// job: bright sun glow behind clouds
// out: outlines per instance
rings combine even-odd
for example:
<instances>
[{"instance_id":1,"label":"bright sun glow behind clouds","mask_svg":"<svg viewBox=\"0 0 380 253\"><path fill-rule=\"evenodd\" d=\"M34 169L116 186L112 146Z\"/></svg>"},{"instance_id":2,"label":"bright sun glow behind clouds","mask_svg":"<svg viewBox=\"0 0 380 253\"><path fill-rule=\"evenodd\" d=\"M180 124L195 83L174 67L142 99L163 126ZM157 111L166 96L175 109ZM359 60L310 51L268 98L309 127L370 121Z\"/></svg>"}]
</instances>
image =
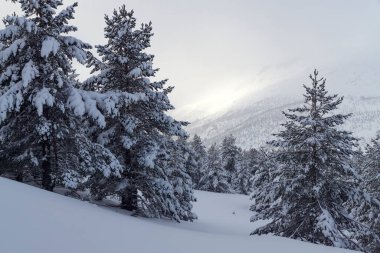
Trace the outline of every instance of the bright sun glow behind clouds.
<instances>
[{"instance_id":1,"label":"bright sun glow behind clouds","mask_svg":"<svg viewBox=\"0 0 380 253\"><path fill-rule=\"evenodd\" d=\"M160 68L157 78L169 78L168 84L176 86L170 97L178 112L190 109L197 113L211 113L225 109L247 93L254 91L271 82L285 77L293 66L299 66L298 71L305 71L304 76L314 68L323 68L328 65L340 65L365 54L380 55L380 3L376 0L290 0L286 1L276 0L195 0L189 1L167 0L78 0L79 4L73 22L79 29L75 36L94 45L103 43L104 14L111 14L113 9L125 4L130 9L134 9L138 23L152 21L154 34L151 51L156 56L154 66ZM4 0L0 0L0 18L17 10L16 5ZM75 0L63 0L65 5L71 4ZM88 75L88 71L81 70L82 77ZM260 72L267 70L265 76Z\"/></svg>"},{"instance_id":2,"label":"bright sun glow behind clouds","mask_svg":"<svg viewBox=\"0 0 380 253\"><path fill-rule=\"evenodd\" d=\"M184 113L188 113L192 111L197 111L202 114L194 118L200 118L204 116L212 114L225 110L231 106L237 101L242 98L249 93L253 92L254 88L243 86L240 88L234 88L229 85L225 85L221 84L221 88L217 88L208 92L205 96L205 98L192 104L183 107L177 114ZM199 110L200 108L204 108L200 111ZM227 83L231 85L231 82Z\"/></svg>"}]
</instances>

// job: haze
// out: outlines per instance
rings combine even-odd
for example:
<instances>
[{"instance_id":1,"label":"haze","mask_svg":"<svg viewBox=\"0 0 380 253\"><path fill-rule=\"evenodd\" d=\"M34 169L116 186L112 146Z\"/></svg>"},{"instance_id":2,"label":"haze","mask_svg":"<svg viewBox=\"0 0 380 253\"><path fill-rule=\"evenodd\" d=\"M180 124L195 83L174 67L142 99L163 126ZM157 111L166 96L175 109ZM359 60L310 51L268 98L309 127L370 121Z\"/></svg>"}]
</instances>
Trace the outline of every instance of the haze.
<instances>
[{"instance_id":1,"label":"haze","mask_svg":"<svg viewBox=\"0 0 380 253\"><path fill-rule=\"evenodd\" d=\"M369 55L380 55L380 2L375 0L260 0L207 0L180 1L176 0L110 0L106 1L94 0L79 0L75 23L79 29L77 37L94 45L103 43L104 14L111 14L113 9L125 3L128 8L135 10L135 15L139 23L152 20L155 34L150 52L156 55L155 66L161 69L157 78L169 78L169 84L176 86L171 97L173 104L180 110L194 110L208 112L216 112L226 107L243 96L273 82L301 71L308 71L316 67L322 68L351 61ZM15 4L1 0L0 17L17 11ZM81 67L81 78L84 79L89 73ZM68 0L63 3L67 5L75 1Z\"/></svg>"}]
</instances>

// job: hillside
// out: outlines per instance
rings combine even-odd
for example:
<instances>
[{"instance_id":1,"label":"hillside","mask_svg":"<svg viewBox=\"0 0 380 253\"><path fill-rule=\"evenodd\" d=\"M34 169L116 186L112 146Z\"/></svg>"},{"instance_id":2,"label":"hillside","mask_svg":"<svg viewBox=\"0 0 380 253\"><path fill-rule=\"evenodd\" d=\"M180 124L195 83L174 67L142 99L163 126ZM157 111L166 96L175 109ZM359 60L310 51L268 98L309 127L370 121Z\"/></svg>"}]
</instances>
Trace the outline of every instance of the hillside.
<instances>
[{"instance_id":1,"label":"hillside","mask_svg":"<svg viewBox=\"0 0 380 253\"><path fill-rule=\"evenodd\" d=\"M41 253L46 252L65 253L69 252L114 253L122 252L147 253L200 253L247 252L269 253L278 252L301 253L306 252L310 253L329 252L333 253L344 252L353 252L336 248L328 247L272 236L253 237L248 235L258 224L249 224L249 218L251 214L248 210L249 202L248 196L202 192L196 192L198 200L194 208L199 217L197 221L190 223L185 222L181 223L165 220L136 218L118 209L107 208L52 193L2 178L0 178L0 198L1 206L0 225L0 252L15 253Z\"/></svg>"},{"instance_id":2,"label":"hillside","mask_svg":"<svg viewBox=\"0 0 380 253\"><path fill-rule=\"evenodd\" d=\"M188 128L189 133L200 135L207 145L220 141L226 135L233 134L237 139L238 144L244 148L257 147L265 144L272 134L278 132L281 128L284 118L281 112L299 105L303 102L302 94L304 90L302 84L309 84L308 74L314 69L310 67L293 73L289 77L276 81L254 92L249 93L231 106L223 111L200 118L193 117L192 123ZM338 94L345 97L343 104L339 108L340 112L347 114L352 112L352 117L344 124L345 129L353 132L355 136L362 139L362 143L375 136L376 132L380 130L380 74L377 70L377 66L380 66L380 60L372 57L363 58L338 67L329 67L320 72L321 76L327 77L326 88L331 94Z\"/></svg>"}]
</instances>

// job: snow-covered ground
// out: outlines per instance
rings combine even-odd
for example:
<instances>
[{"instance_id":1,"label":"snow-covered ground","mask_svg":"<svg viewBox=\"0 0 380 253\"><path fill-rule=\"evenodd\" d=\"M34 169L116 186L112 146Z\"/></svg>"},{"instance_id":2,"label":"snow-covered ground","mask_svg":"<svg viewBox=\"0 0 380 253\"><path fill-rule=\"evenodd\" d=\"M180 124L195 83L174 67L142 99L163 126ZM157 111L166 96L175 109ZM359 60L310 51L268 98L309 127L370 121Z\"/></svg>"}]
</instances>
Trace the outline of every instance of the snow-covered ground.
<instances>
[{"instance_id":1,"label":"snow-covered ground","mask_svg":"<svg viewBox=\"0 0 380 253\"><path fill-rule=\"evenodd\" d=\"M341 249L323 246L272 236L249 236L250 232L258 225L249 222L250 213L248 209L250 202L248 196L202 192L196 192L198 200L194 209L199 217L197 221L177 223L169 220L146 219L133 217L121 210L102 207L53 193L5 179L0 177L0 253L42 253L46 252L65 253L181 253L232 253L289 252L293 253L350 252Z\"/></svg>"}]
</instances>

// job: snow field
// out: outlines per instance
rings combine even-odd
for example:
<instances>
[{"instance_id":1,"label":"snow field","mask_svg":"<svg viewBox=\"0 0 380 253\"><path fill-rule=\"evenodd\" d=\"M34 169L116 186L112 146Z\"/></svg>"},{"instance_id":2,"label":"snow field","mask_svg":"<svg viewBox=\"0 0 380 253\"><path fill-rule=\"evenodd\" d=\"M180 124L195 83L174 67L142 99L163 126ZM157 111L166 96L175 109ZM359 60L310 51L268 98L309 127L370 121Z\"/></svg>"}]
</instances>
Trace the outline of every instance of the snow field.
<instances>
[{"instance_id":1,"label":"snow field","mask_svg":"<svg viewBox=\"0 0 380 253\"><path fill-rule=\"evenodd\" d=\"M46 252L65 253L85 252L92 253L181 253L230 253L261 252L259 253L289 252L293 253L350 252L342 249L322 246L273 236L249 236L250 232L259 224L249 223L251 213L248 209L250 202L248 196L228 194L221 194L197 191L198 202L194 206L194 210L200 219L193 222L186 222L178 223L174 221L131 217L127 212L114 208L102 207L46 191L6 179L0 177L0 200L1 204L0 219L0 253L42 253Z\"/></svg>"}]
</instances>

